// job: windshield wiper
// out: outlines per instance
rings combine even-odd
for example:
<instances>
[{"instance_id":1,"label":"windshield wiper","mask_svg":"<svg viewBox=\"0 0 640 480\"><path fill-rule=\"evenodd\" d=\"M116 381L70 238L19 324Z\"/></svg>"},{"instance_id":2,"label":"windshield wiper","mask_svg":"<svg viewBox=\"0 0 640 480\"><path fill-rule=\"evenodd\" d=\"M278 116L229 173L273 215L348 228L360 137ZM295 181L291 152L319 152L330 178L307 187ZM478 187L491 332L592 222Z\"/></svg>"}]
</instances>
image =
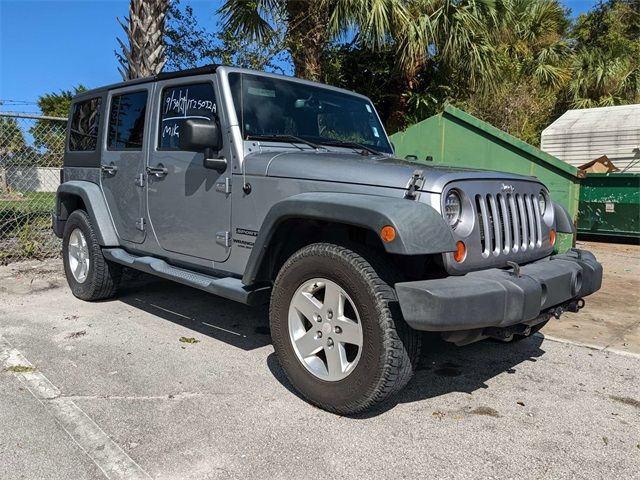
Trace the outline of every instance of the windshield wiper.
<instances>
[{"instance_id":1,"label":"windshield wiper","mask_svg":"<svg viewBox=\"0 0 640 480\"><path fill-rule=\"evenodd\" d=\"M360 153L365 156L370 154L379 155L382 153L378 151L359 143L350 141L345 141L339 140L333 139L335 140L325 141L321 142L322 145L337 146L348 147L356 149L361 149Z\"/></svg>"},{"instance_id":2,"label":"windshield wiper","mask_svg":"<svg viewBox=\"0 0 640 480\"><path fill-rule=\"evenodd\" d=\"M325 148L320 145L312 142L302 138L294 135L282 134L266 134L262 135L249 135L245 138L248 140L261 140L270 141L268 140L277 141L285 141L289 143L300 143L305 144L317 150L323 148Z\"/></svg>"}]
</instances>

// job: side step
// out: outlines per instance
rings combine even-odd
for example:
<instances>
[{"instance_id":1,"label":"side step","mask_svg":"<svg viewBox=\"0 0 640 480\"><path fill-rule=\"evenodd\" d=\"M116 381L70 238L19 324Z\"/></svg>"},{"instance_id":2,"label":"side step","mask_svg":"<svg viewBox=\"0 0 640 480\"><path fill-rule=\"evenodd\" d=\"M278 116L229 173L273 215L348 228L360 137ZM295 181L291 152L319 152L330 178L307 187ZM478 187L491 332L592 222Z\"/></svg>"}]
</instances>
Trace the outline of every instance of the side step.
<instances>
[{"instance_id":1,"label":"side step","mask_svg":"<svg viewBox=\"0 0 640 480\"><path fill-rule=\"evenodd\" d=\"M110 248L101 250L106 259L122 265L205 291L226 298L249 305L257 305L267 303L269 299L270 287L262 287L254 288L245 286L240 279L229 277L215 277L172 266L163 260L154 257L133 255L120 248Z\"/></svg>"}]
</instances>

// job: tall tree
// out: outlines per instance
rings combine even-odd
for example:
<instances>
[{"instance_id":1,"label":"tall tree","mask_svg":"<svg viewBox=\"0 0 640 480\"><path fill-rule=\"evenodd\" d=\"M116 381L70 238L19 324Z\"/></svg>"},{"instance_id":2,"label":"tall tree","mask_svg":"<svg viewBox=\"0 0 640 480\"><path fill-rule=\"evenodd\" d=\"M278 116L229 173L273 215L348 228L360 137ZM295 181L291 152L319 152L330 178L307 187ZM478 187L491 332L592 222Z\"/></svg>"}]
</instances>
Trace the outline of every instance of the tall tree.
<instances>
[{"instance_id":1,"label":"tall tree","mask_svg":"<svg viewBox=\"0 0 640 480\"><path fill-rule=\"evenodd\" d=\"M124 80L128 80L138 78L155 75L161 72L165 64L165 36L166 16L169 8L170 0L130 0L129 15L123 23L118 17L118 21L126 33L126 43L119 38L117 40L121 49L121 53L115 53L122 68L118 69Z\"/></svg>"},{"instance_id":2,"label":"tall tree","mask_svg":"<svg viewBox=\"0 0 640 480\"><path fill-rule=\"evenodd\" d=\"M254 39L245 31L232 32L219 24L217 31L209 31L200 25L196 18L190 5L186 4L182 5L179 0L175 0L171 3L167 19L166 29L167 57L166 69L177 70L196 67L206 64L222 64L267 71L282 71L281 64L285 63L282 57L284 48L283 39L283 24L274 24L272 30L258 40Z\"/></svg>"},{"instance_id":3,"label":"tall tree","mask_svg":"<svg viewBox=\"0 0 640 480\"><path fill-rule=\"evenodd\" d=\"M39 153L37 156L34 152L30 157L30 163L37 163L41 166L62 166L62 159L64 152L64 148L66 128L66 123L55 120L40 119L36 121L29 131L33 138L33 146L37 148ZM42 114L48 116L65 118L69 116L72 98L76 95L88 89L83 85L78 85L71 90L63 90L59 92L53 92L42 95L38 98L37 104Z\"/></svg>"},{"instance_id":4,"label":"tall tree","mask_svg":"<svg viewBox=\"0 0 640 480\"><path fill-rule=\"evenodd\" d=\"M276 33L280 26L285 25L283 46L290 54L296 76L317 81L321 74L321 56L331 37L327 27L331 7L334 2L325 0L257 0L253 1L239 0L226 0L219 12L222 16L225 29L233 35L247 34L251 41L263 42Z\"/></svg>"},{"instance_id":5,"label":"tall tree","mask_svg":"<svg viewBox=\"0 0 640 480\"><path fill-rule=\"evenodd\" d=\"M640 0L609 0L600 3L592 10L580 16L577 20L572 36L575 42L576 55L573 64L572 78L567 89L563 105L575 108L583 108L640 102Z\"/></svg>"},{"instance_id":6,"label":"tall tree","mask_svg":"<svg viewBox=\"0 0 640 480\"><path fill-rule=\"evenodd\" d=\"M554 110L558 92L567 85L571 72L570 66L572 51L566 36L570 22L567 13L558 0L510 0L504 4L508 7L498 27L491 35L499 60L500 83L487 92L471 92L454 100L458 105L491 124L534 145L538 144L540 131L547 125Z\"/></svg>"},{"instance_id":7,"label":"tall tree","mask_svg":"<svg viewBox=\"0 0 640 480\"><path fill-rule=\"evenodd\" d=\"M329 65L336 62L351 66L354 59L367 57L369 52L377 53L388 61L388 68L374 61L361 66L366 71L378 66L387 71L383 76L387 81L383 111L386 126L391 131L396 131L410 121L420 120L411 113L420 112L418 116L425 116L432 113L437 103L459 89L486 89L497 82L498 58L489 33L497 28L504 0L370 0L360 1L338 0L330 18L329 30L344 35L351 31L357 32L355 39L350 46L338 49L338 59L329 54ZM340 79L348 87L358 90L358 84L369 85L359 75L353 85L344 76Z\"/></svg>"}]
</instances>

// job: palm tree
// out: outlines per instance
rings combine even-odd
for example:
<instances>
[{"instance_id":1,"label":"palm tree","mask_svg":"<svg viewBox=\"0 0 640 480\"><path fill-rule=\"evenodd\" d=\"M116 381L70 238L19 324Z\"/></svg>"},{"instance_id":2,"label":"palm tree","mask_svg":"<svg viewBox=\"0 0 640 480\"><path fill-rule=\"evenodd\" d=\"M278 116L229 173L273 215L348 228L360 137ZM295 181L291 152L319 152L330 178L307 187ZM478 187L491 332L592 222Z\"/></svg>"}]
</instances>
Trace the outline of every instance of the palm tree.
<instances>
[{"instance_id":1,"label":"palm tree","mask_svg":"<svg viewBox=\"0 0 640 480\"><path fill-rule=\"evenodd\" d=\"M558 0L538 0L534 2L527 0L508 0L507 13L496 34L495 40L499 53L503 56L501 77L516 80L526 78L534 79L540 86L556 89L566 84L571 74L569 66L572 52L566 37L569 22L563 7Z\"/></svg>"},{"instance_id":2,"label":"palm tree","mask_svg":"<svg viewBox=\"0 0 640 480\"><path fill-rule=\"evenodd\" d=\"M291 55L296 76L314 80L322 79L322 56L330 42L351 37L361 47L372 51L393 50L394 90L398 92L392 106L393 115L388 120L393 131L402 124L408 107L406 97L399 92L412 91L419 83L415 77L431 58L438 57L441 66L454 66L458 75L476 86L489 84L495 77L493 49L486 32L497 23L501 0L309 0L305 2L294 0L227 0L220 10L226 28L234 32L246 32L258 41L274 31L273 25L283 21L286 25L285 46Z\"/></svg>"},{"instance_id":3,"label":"palm tree","mask_svg":"<svg viewBox=\"0 0 640 480\"><path fill-rule=\"evenodd\" d=\"M119 38L117 39L123 54L116 54L122 68L117 68L125 81L132 79L155 75L161 72L166 61L165 54L165 22L170 0L130 0L129 11L129 17L125 18L125 22L118 20L126 34L128 45Z\"/></svg>"},{"instance_id":4,"label":"palm tree","mask_svg":"<svg viewBox=\"0 0 640 480\"><path fill-rule=\"evenodd\" d=\"M386 119L386 126L391 132L401 128L406 122L410 104L422 101L417 92L422 90L426 79L428 84L436 76L443 80L449 77L449 83L455 78L469 88L483 89L495 84L497 76L497 58L489 34L497 27L505 0L365 0L338 0L330 18L329 29L337 35L356 29L357 39L365 48L376 50L383 48L392 50L395 64L392 70L394 94L390 106L391 115Z\"/></svg>"},{"instance_id":5,"label":"palm tree","mask_svg":"<svg viewBox=\"0 0 640 480\"><path fill-rule=\"evenodd\" d=\"M592 50L582 49L577 54L573 66L573 75L568 88L570 106L574 108L587 108L617 105L631 103L640 102L640 61L619 57L610 57L599 49Z\"/></svg>"},{"instance_id":6,"label":"palm tree","mask_svg":"<svg viewBox=\"0 0 640 480\"><path fill-rule=\"evenodd\" d=\"M275 25L286 24L286 31L284 41L284 46L290 53L294 67L296 76L307 79L318 80L321 72L321 56L330 38L330 33L327 28L328 16L333 3L326 0L309 0L305 1L287 0L227 0L219 10L222 17L225 28L233 34L242 32L248 34L251 39L260 42L266 42L276 31Z\"/></svg>"}]
</instances>

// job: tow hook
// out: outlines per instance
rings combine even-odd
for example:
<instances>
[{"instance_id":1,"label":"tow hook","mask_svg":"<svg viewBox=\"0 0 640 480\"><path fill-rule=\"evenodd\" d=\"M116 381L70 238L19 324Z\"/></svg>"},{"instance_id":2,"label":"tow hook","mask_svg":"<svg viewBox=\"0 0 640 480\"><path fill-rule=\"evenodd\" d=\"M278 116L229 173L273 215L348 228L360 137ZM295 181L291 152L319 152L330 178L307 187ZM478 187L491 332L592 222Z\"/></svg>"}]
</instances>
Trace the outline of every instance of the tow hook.
<instances>
[{"instance_id":1,"label":"tow hook","mask_svg":"<svg viewBox=\"0 0 640 480\"><path fill-rule=\"evenodd\" d=\"M585 304L585 300L582 298L570 301L564 304L550 309L548 312L552 315L557 319L559 319L561 315L565 312L569 312L576 313L583 308Z\"/></svg>"},{"instance_id":2,"label":"tow hook","mask_svg":"<svg viewBox=\"0 0 640 480\"><path fill-rule=\"evenodd\" d=\"M512 261L508 261L507 264L507 265L513 269L513 275L518 278L522 277L521 276L519 263L518 265L517 263Z\"/></svg>"}]
</instances>

